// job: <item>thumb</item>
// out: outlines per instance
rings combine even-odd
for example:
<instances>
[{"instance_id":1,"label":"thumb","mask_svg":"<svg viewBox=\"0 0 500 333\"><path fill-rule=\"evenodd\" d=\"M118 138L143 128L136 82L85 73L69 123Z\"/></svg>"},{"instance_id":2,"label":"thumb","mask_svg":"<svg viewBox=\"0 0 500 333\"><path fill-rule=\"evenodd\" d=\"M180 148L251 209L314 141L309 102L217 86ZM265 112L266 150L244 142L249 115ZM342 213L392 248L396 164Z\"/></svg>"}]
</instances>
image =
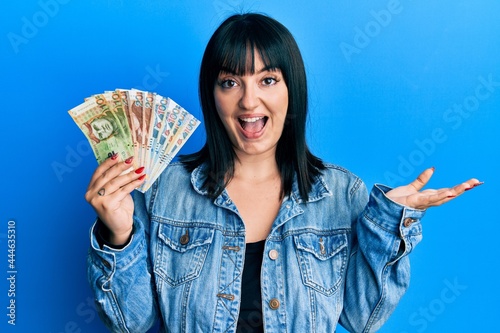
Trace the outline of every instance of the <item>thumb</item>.
<instances>
[{"instance_id":1,"label":"thumb","mask_svg":"<svg viewBox=\"0 0 500 333\"><path fill-rule=\"evenodd\" d=\"M435 169L436 168L432 167L425 170L412 182L409 185L413 187L418 191L420 191L428 182L432 176L434 172Z\"/></svg>"}]
</instances>

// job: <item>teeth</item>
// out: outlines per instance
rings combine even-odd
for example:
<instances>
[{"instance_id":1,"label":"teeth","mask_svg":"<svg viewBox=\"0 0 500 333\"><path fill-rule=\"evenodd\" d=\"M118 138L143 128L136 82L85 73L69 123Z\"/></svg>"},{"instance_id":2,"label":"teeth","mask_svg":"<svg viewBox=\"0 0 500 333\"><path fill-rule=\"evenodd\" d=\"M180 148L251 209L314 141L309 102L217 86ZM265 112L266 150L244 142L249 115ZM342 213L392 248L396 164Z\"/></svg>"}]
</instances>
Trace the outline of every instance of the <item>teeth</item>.
<instances>
[{"instance_id":1,"label":"teeth","mask_svg":"<svg viewBox=\"0 0 500 333\"><path fill-rule=\"evenodd\" d=\"M246 122L251 123L255 122L264 118L265 117L254 117L250 118L240 118L240 120Z\"/></svg>"}]
</instances>

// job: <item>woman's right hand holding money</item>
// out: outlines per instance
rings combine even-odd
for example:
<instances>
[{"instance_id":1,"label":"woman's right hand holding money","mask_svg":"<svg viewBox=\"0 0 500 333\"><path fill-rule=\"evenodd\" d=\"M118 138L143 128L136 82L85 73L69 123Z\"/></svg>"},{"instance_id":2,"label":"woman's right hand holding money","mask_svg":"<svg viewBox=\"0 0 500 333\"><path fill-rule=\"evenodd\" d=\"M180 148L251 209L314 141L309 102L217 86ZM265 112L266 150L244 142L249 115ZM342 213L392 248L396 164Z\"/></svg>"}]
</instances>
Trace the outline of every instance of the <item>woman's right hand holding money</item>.
<instances>
[{"instance_id":1,"label":"woman's right hand holding money","mask_svg":"<svg viewBox=\"0 0 500 333\"><path fill-rule=\"evenodd\" d=\"M96 170L91 179L85 195L85 198L95 210L101 220L110 231L105 239L110 244L119 246L124 244L129 240L133 227L133 221L134 203L130 193L144 182L146 177L143 166L133 171L123 174L127 170L132 168L132 157L124 161L119 161L119 156L115 154L102 163Z\"/></svg>"}]
</instances>

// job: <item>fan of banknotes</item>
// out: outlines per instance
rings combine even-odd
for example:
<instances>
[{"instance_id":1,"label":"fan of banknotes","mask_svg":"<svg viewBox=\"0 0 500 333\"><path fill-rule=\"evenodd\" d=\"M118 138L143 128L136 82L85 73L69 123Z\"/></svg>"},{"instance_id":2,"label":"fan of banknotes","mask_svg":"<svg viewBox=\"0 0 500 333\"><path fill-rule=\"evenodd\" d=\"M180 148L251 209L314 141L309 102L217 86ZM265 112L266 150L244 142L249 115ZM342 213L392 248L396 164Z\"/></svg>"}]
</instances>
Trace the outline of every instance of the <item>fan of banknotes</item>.
<instances>
[{"instance_id":1,"label":"fan of banknotes","mask_svg":"<svg viewBox=\"0 0 500 333\"><path fill-rule=\"evenodd\" d=\"M87 97L84 102L68 112L88 139L99 164L116 153L124 160L134 155L132 171L144 165L147 175L146 180L138 190L145 193L183 146L201 122L172 100L154 93L132 89L119 89Z\"/></svg>"}]
</instances>

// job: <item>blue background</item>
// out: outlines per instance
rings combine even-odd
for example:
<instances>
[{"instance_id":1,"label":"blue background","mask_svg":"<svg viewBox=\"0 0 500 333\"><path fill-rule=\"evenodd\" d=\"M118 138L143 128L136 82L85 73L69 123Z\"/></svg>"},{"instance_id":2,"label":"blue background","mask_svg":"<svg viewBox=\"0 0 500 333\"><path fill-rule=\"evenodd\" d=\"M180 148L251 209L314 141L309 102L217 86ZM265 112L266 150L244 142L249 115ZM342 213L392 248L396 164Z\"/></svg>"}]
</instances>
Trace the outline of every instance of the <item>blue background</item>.
<instances>
[{"instance_id":1,"label":"blue background","mask_svg":"<svg viewBox=\"0 0 500 333\"><path fill-rule=\"evenodd\" d=\"M424 240L412 253L412 279L410 288L382 332L494 332L497 328L500 292L497 281L499 219L496 215L499 161L500 87L500 2L491 0L475 1L386 0L358 1L247 1L235 0L185 1L99 1L27 0L6 2L0 12L0 75L2 103L1 157L2 192L0 218L0 332L106 332L96 314L86 279L86 258L89 230L95 214L82 198L96 163L87 141L66 112L89 95L116 88L141 88L168 96L201 119L197 93L197 75L202 53L212 31L231 13L251 10L267 13L285 24L298 40L307 68L310 93L309 143L314 153L328 161L340 164L362 177L370 188L376 182L394 185L409 183L426 167L436 166L436 172L428 187L447 187L476 176L486 184L439 208L429 209L424 220ZM10 219L16 222L16 326L8 325L7 224ZM183 149L184 153L200 149L205 136L201 127Z\"/></svg>"}]
</instances>

